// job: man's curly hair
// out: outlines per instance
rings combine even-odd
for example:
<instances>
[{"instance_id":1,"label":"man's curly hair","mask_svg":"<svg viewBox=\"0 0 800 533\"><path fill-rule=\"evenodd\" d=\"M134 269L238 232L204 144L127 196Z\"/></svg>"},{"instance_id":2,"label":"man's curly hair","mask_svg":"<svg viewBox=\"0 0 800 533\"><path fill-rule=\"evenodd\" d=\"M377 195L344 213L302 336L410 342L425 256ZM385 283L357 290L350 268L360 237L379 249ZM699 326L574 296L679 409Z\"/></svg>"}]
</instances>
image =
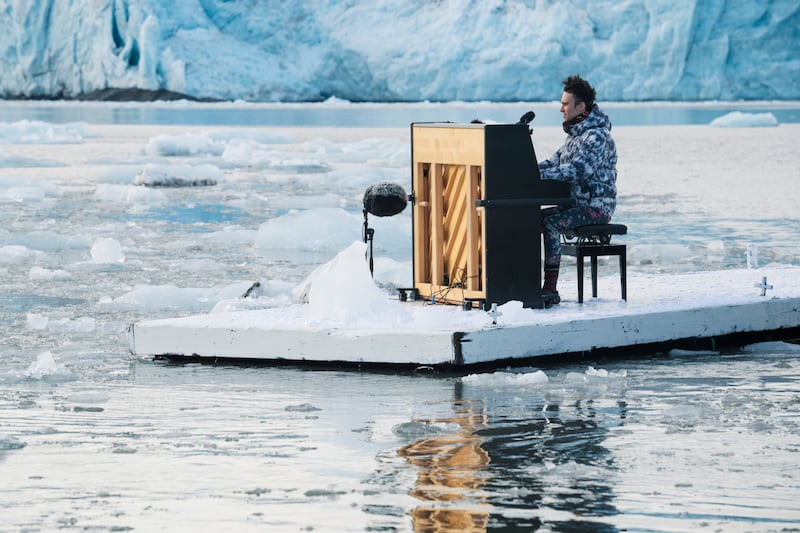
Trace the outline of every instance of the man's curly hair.
<instances>
[{"instance_id":1,"label":"man's curly hair","mask_svg":"<svg viewBox=\"0 0 800 533\"><path fill-rule=\"evenodd\" d=\"M580 102L585 102L587 110L591 110L594 104L596 93L594 88L585 80L578 75L568 76L563 82L564 90L563 91L574 95L576 100L576 104Z\"/></svg>"}]
</instances>

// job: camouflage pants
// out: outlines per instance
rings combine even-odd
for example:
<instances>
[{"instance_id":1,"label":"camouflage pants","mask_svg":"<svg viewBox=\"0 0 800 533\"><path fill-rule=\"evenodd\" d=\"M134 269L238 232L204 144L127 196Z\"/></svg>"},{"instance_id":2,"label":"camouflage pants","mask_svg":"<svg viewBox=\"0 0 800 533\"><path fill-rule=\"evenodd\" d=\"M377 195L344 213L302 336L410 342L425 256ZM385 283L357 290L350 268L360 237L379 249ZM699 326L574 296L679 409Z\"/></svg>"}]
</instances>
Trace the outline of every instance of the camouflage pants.
<instances>
[{"instance_id":1,"label":"camouflage pants","mask_svg":"<svg viewBox=\"0 0 800 533\"><path fill-rule=\"evenodd\" d=\"M544 265L552 267L560 266L561 252L560 234L569 229L590 224L607 224L610 220L601 209L590 207L550 207L542 210L542 228L544 244Z\"/></svg>"}]
</instances>

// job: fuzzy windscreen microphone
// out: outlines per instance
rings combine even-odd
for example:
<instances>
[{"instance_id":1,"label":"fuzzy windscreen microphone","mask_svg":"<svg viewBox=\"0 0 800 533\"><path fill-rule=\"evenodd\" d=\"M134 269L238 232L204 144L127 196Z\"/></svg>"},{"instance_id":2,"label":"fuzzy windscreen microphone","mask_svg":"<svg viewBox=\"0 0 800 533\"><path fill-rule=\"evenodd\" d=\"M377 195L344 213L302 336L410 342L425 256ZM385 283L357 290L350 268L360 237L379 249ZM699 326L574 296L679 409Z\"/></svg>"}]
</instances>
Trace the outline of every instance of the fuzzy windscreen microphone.
<instances>
[{"instance_id":1,"label":"fuzzy windscreen microphone","mask_svg":"<svg viewBox=\"0 0 800 533\"><path fill-rule=\"evenodd\" d=\"M394 183L386 182L381 182L369 186L365 191L363 199L363 207L369 213L376 216L383 217L396 215L404 210L407 204L408 199L405 191L402 187Z\"/></svg>"},{"instance_id":2,"label":"fuzzy windscreen microphone","mask_svg":"<svg viewBox=\"0 0 800 533\"><path fill-rule=\"evenodd\" d=\"M529 124L535 118L535 114L533 111L529 111L525 113L520 117L518 124Z\"/></svg>"}]
</instances>

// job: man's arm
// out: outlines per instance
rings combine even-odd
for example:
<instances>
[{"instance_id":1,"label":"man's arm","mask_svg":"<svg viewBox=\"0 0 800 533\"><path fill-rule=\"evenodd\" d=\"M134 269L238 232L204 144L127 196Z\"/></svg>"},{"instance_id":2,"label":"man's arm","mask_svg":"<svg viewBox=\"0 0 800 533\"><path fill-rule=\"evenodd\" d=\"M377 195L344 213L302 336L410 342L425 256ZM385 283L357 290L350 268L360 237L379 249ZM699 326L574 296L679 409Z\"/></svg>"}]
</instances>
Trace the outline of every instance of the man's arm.
<instances>
[{"instance_id":1,"label":"man's arm","mask_svg":"<svg viewBox=\"0 0 800 533\"><path fill-rule=\"evenodd\" d=\"M551 158L544 168L540 165L541 179L553 179L573 183L584 181L586 177L593 174L606 148L607 143L606 136L594 130L586 133L579 145L573 150L572 157L566 161L562 162L558 159Z\"/></svg>"},{"instance_id":2,"label":"man's arm","mask_svg":"<svg viewBox=\"0 0 800 533\"><path fill-rule=\"evenodd\" d=\"M545 170L546 170L559 165L561 154L561 148L559 148L550 158L545 160L539 161L538 165L540 173ZM541 177L544 178L544 176Z\"/></svg>"}]
</instances>

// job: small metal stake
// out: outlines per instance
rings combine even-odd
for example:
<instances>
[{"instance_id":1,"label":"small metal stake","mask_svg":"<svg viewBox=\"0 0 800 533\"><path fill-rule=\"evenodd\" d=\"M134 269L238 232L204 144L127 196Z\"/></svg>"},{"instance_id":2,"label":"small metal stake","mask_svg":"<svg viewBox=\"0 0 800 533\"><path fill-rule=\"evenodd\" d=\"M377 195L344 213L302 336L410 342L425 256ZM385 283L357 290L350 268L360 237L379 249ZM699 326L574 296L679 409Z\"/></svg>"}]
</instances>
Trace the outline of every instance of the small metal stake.
<instances>
[{"instance_id":1,"label":"small metal stake","mask_svg":"<svg viewBox=\"0 0 800 533\"><path fill-rule=\"evenodd\" d=\"M762 279L761 283L755 283L754 286L761 289L761 296L765 296L766 294L766 290L769 289L773 289L773 285L767 284L767 278L765 275Z\"/></svg>"}]
</instances>

